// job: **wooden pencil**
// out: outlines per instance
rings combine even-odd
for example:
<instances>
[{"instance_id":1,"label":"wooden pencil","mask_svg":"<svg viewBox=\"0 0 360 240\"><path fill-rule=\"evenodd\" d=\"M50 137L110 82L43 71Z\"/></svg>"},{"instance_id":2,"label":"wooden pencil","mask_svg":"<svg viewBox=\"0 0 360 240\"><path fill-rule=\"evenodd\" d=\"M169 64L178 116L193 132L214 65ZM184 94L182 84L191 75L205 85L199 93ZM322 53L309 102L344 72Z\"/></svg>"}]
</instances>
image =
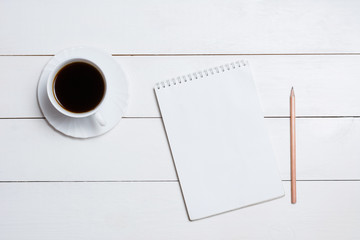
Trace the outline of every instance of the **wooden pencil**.
<instances>
[{"instance_id":1,"label":"wooden pencil","mask_svg":"<svg viewBox=\"0 0 360 240\"><path fill-rule=\"evenodd\" d=\"M296 147L295 126L295 122L296 118L295 111L295 97L294 90L292 87L290 97L290 138L291 158L291 203L294 204L296 203Z\"/></svg>"}]
</instances>

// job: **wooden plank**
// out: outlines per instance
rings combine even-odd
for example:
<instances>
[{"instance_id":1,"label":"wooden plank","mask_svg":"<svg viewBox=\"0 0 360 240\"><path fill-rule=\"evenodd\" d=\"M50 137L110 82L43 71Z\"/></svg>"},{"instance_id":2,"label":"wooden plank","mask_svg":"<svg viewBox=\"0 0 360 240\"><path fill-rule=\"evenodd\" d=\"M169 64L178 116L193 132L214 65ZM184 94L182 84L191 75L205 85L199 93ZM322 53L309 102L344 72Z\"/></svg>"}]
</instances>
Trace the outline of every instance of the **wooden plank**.
<instances>
[{"instance_id":1,"label":"wooden plank","mask_svg":"<svg viewBox=\"0 0 360 240\"><path fill-rule=\"evenodd\" d=\"M360 116L360 93L358 95L360 70L360 56L241 56L153 57L115 57L128 76L130 84L130 102L126 117L160 117L153 89L155 83L172 77L232 61L244 58L249 59L262 103L265 116L289 116L289 95L291 86L295 87L297 110L298 116ZM36 92L37 83L42 69L50 57L33 57L0 57L0 81L1 85L0 92L0 117L4 118L11 117L42 117L37 103Z\"/></svg>"},{"instance_id":2,"label":"wooden plank","mask_svg":"<svg viewBox=\"0 0 360 240\"><path fill-rule=\"evenodd\" d=\"M360 17L358 13L360 6L360 2L355 0L339 2L323 0L317 1L305 0L300 2L281 0L275 3L267 1L247 1L243 0L213 1L209 2L205 0L192 1L188 0L179 2L175 1L165 3L160 0L117 1L113 0L103 3L97 0L79 1L64 0L60 1L42 1L35 4L25 0L2 1L0 11L0 28L1 32L0 49L0 54L53 54L66 47L81 45L89 45L105 48L114 53L134 54L139 53L298 53L359 52L360 46L359 40Z\"/></svg>"},{"instance_id":3,"label":"wooden plank","mask_svg":"<svg viewBox=\"0 0 360 240\"><path fill-rule=\"evenodd\" d=\"M127 116L159 116L156 100L152 89L154 82L166 80L170 78L215 66L241 59L249 59L254 79L257 85L265 116L289 116L289 104L290 88L294 86L296 98L296 106L297 116L360 116L360 109L358 104L360 100L359 88L360 64L360 56L221 56L209 56L207 57L147 57L117 58L118 62L122 65L129 77L132 87L132 93Z\"/></svg>"},{"instance_id":4,"label":"wooden plank","mask_svg":"<svg viewBox=\"0 0 360 240\"><path fill-rule=\"evenodd\" d=\"M42 119L34 119L30 120L0 120L1 143L3 146L0 150L0 180L7 180L109 180L151 180L176 179L176 176L164 131L160 119L125 119L113 130L103 136L87 140L70 138L55 131Z\"/></svg>"},{"instance_id":5,"label":"wooden plank","mask_svg":"<svg viewBox=\"0 0 360 240\"><path fill-rule=\"evenodd\" d=\"M0 64L1 68L0 75L0 80L1 84L0 91L0 117L38 117L42 116L37 100L37 85L42 69L50 58L51 57L0 57Z\"/></svg>"},{"instance_id":6,"label":"wooden plank","mask_svg":"<svg viewBox=\"0 0 360 240\"><path fill-rule=\"evenodd\" d=\"M193 222L188 221L178 183L11 183L0 183L1 194L0 203L0 235L5 239L27 240L98 239L126 239L130 240L141 239L207 239L211 240L220 239L276 239L280 240L299 239L338 239L351 240L360 238L360 193L355 190L360 188L360 182L298 182L298 203L294 205L290 204L289 191L289 183L285 182L286 197L280 199Z\"/></svg>"},{"instance_id":7,"label":"wooden plank","mask_svg":"<svg viewBox=\"0 0 360 240\"><path fill-rule=\"evenodd\" d=\"M24 120L0 120L0 181L94 181L177 180L173 164L161 119L124 119L115 129L101 137L85 140L72 139L56 132L42 119ZM360 163L359 159L360 149L357 145L360 140L360 118L336 118L332 119L297 119L297 178L305 180L323 180L360 179ZM266 119L273 144L282 179L289 179L290 164L289 155L289 119Z\"/></svg>"}]
</instances>

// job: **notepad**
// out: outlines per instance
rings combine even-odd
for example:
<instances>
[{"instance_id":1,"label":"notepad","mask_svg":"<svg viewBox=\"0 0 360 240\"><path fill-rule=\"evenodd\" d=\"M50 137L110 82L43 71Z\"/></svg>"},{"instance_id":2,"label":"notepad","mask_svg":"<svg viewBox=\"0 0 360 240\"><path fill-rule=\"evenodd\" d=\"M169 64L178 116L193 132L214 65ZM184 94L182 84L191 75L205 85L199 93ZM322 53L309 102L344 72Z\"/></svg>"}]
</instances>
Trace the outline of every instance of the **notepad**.
<instances>
[{"instance_id":1,"label":"notepad","mask_svg":"<svg viewBox=\"0 0 360 240\"><path fill-rule=\"evenodd\" d=\"M154 88L168 139L188 214L190 220L195 220L281 197L285 194L278 171L272 146L265 123L256 87L252 79L250 68L247 61L240 61L179 76L156 84Z\"/></svg>"}]
</instances>

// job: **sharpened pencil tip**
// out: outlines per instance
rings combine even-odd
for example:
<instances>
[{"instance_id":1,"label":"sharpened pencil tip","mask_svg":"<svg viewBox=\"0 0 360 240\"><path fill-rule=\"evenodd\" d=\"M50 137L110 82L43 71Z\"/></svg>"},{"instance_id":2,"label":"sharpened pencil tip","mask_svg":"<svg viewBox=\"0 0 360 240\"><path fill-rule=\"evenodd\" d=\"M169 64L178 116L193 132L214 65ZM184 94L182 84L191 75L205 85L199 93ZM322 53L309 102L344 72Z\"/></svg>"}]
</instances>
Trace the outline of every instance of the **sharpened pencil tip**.
<instances>
[{"instance_id":1,"label":"sharpened pencil tip","mask_svg":"<svg viewBox=\"0 0 360 240\"><path fill-rule=\"evenodd\" d=\"M291 91L291 96L294 96L294 88L292 86Z\"/></svg>"}]
</instances>

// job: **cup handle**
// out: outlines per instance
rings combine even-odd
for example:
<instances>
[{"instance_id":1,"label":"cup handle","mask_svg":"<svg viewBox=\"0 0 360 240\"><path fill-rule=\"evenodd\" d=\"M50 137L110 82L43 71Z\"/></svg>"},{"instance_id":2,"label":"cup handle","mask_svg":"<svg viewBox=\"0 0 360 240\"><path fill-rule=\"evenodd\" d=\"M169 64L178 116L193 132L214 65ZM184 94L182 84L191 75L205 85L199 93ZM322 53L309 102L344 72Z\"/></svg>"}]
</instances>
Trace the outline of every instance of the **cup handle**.
<instances>
[{"instance_id":1,"label":"cup handle","mask_svg":"<svg viewBox=\"0 0 360 240\"><path fill-rule=\"evenodd\" d=\"M102 116L99 112L96 112L94 116L95 119L98 124L103 127L104 126L106 125L106 122Z\"/></svg>"}]
</instances>

